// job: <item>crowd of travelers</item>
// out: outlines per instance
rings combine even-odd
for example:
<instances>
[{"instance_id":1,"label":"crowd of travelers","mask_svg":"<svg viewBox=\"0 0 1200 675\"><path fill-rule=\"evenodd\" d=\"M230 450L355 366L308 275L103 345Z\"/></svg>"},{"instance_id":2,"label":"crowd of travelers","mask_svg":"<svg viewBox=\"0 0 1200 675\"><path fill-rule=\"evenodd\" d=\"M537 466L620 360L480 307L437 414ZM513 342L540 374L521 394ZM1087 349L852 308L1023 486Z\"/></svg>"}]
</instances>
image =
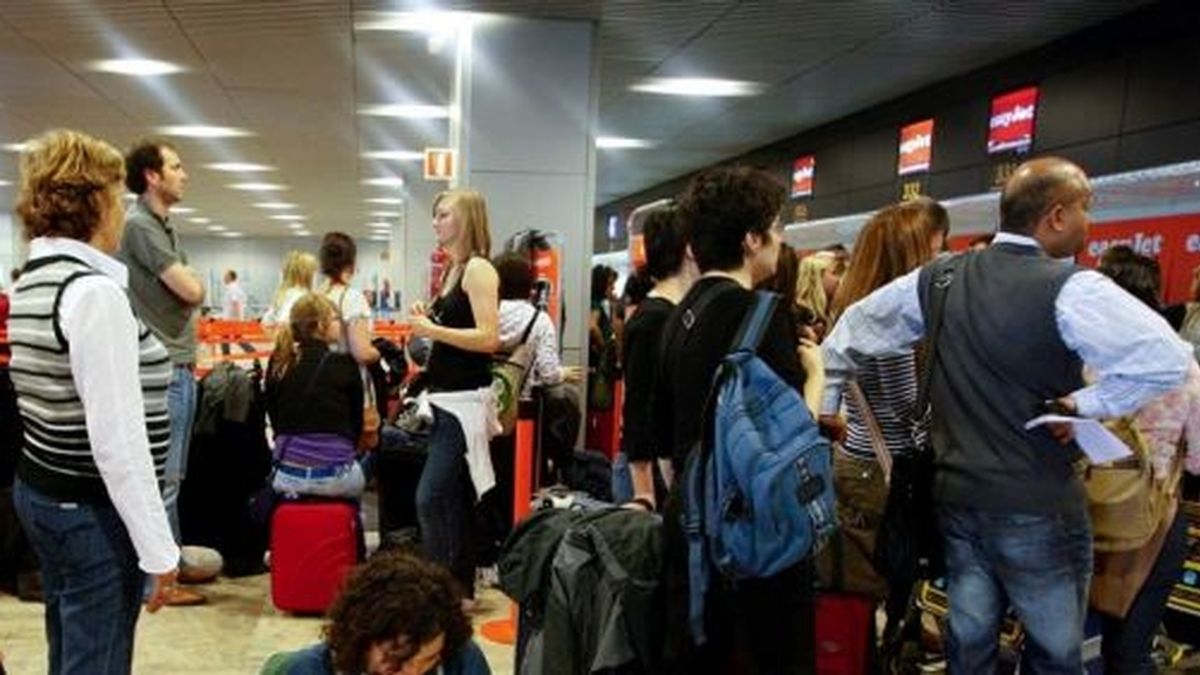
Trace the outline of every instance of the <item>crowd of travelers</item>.
<instances>
[{"instance_id":1,"label":"crowd of travelers","mask_svg":"<svg viewBox=\"0 0 1200 675\"><path fill-rule=\"evenodd\" d=\"M947 252L951 225L946 209L928 197L887 206L870 216L852 246L800 252L783 242L784 190L771 175L745 166L709 170L645 218L645 263L616 299L617 272L601 265L593 270L586 369L562 364L555 320L545 311L529 256L512 252L495 258L484 196L468 188L445 191L432 204L432 229L447 259L435 296L410 308L408 365L421 372L408 390L424 441L423 462L408 498L417 535L408 548L381 550L355 569L329 611L320 644L270 658L265 673L490 673L470 633L479 558L479 505L489 493L512 494L511 446L497 446L504 411L495 389L497 357L529 347L520 398L587 382L586 396L565 395L566 408L610 409L620 379L622 432L613 508L656 537L655 641L621 637L639 646L642 668L667 673L818 673L821 595L853 596L883 608L877 665L891 662L914 634L913 593L919 582L940 575L950 600L943 655L950 673L995 672L1001 621L1010 614L1023 626L1022 668L1037 673L1081 673L1085 618L1108 566L1136 553L1143 562L1120 611L1103 614L1103 657L1108 673L1153 672L1152 643L1187 553L1186 518L1179 506L1181 473L1200 474L1200 270L1185 306L1164 307L1159 264L1122 246L1108 250L1098 271L1074 265L1090 228L1091 186L1082 168L1060 158L1039 158L1020 165L1000 194L997 232L961 253ZM188 260L170 216L189 180L176 147L158 139L139 141L124 155L105 142L75 131L51 131L34 140L23 154L17 207L29 255L5 302L12 387L22 432L13 444L12 502L40 570L50 673L129 673L139 612L206 602L194 583L219 573L210 550L185 545L179 513L197 407L197 316L208 291ZM293 251L282 263L279 288L261 322L274 342L261 390L271 434L270 488L281 497L359 500L375 479L376 452L395 437L398 419L376 374L392 348L372 338L372 307L354 284L357 250L352 236L331 231L314 254ZM748 373L744 388L772 382L810 448L800 488L777 507L799 518L811 542L752 572L731 563L746 545L697 515L732 479L718 476L732 373ZM1153 472L1148 489L1163 498L1148 539L1117 553L1094 543L1087 468L1070 417L1121 421ZM906 520L932 532L936 548L897 557L893 534ZM246 297L232 269L223 277L225 318L247 319ZM726 521L764 519L736 499L719 513ZM554 454L547 482L564 477L571 447ZM696 604L701 567L716 575ZM735 423L760 424L750 409L736 411ZM1061 415L1046 425L1026 427L1044 412ZM823 493L836 496L836 509L822 513ZM588 646L615 659L612 643Z\"/></svg>"}]
</instances>

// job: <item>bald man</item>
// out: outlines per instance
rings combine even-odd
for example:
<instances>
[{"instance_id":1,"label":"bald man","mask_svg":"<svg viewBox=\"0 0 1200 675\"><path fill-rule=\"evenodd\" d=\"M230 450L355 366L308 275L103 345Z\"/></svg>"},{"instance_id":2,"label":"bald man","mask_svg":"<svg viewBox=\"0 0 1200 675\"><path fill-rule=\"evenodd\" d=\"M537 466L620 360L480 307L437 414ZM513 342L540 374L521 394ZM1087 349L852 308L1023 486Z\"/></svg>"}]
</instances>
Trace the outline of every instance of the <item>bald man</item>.
<instances>
[{"instance_id":1,"label":"bald man","mask_svg":"<svg viewBox=\"0 0 1200 675\"><path fill-rule=\"evenodd\" d=\"M1107 418L1127 414L1182 383L1192 354L1162 318L1100 274L1074 265L1071 258L1082 250L1090 225L1091 186L1083 170L1059 158L1042 158L1021 165L1006 186L1000 201L1000 230L988 248L938 260L891 283L847 309L823 345L827 382L822 412L836 417L845 381L853 377L859 359L910 348L924 337L941 306L929 395L932 406L931 433L936 469L933 493L943 542L950 606L947 662L951 673L995 672L999 622L1010 605L1027 630L1025 661L1037 673L1081 673L1083 628L1092 562L1091 537L1084 488L1072 465L1080 453L1067 428L1025 430L1024 423L1044 411L1049 400L1082 417ZM1083 381L1084 364L1096 374L1091 385Z\"/></svg>"}]
</instances>

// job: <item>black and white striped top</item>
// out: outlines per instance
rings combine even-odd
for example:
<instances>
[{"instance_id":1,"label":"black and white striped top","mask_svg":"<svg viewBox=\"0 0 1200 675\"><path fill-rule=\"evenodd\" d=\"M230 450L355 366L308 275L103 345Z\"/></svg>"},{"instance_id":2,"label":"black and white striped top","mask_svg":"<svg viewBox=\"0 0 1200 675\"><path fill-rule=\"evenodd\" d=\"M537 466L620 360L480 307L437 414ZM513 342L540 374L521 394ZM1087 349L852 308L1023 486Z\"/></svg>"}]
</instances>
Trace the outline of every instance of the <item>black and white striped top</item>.
<instances>
[{"instance_id":1,"label":"black and white striped top","mask_svg":"<svg viewBox=\"0 0 1200 675\"><path fill-rule=\"evenodd\" d=\"M888 451L893 454L906 452L915 448L912 430L913 409L917 399L918 387L915 353L911 352L901 355L863 359L854 375L880 427ZM874 461L875 457L868 428L855 397L846 389L843 394L847 420L847 437L843 447L846 453L860 459ZM927 427L923 427L919 437L923 439Z\"/></svg>"},{"instance_id":2,"label":"black and white striped top","mask_svg":"<svg viewBox=\"0 0 1200 675\"><path fill-rule=\"evenodd\" d=\"M13 291L9 328L12 357L10 367L24 429L24 446L17 470L22 480L48 496L79 501L105 501L109 500L92 452L83 402L76 387L69 348L59 321L59 308L65 288L77 279L101 273L80 260L63 254L31 260ZM162 477L171 432L165 396L171 368L166 348L139 321L139 374L150 450L157 475Z\"/></svg>"}]
</instances>

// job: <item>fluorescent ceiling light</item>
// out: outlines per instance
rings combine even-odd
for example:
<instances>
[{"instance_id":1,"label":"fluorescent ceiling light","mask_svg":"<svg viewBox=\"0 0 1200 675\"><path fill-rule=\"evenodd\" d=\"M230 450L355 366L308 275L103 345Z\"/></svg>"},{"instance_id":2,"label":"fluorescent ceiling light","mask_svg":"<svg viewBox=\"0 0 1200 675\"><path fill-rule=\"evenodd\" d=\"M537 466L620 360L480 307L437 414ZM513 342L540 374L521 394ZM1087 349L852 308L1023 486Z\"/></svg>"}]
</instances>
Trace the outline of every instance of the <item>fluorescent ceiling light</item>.
<instances>
[{"instance_id":1,"label":"fluorescent ceiling light","mask_svg":"<svg viewBox=\"0 0 1200 675\"><path fill-rule=\"evenodd\" d=\"M244 236L241 232L231 231L221 232L219 236L230 238L238 238Z\"/></svg>"},{"instance_id":2,"label":"fluorescent ceiling light","mask_svg":"<svg viewBox=\"0 0 1200 675\"><path fill-rule=\"evenodd\" d=\"M228 187L239 190L248 191L271 191L285 190L289 189L286 185L270 183L251 182L230 184Z\"/></svg>"},{"instance_id":3,"label":"fluorescent ceiling light","mask_svg":"<svg viewBox=\"0 0 1200 675\"><path fill-rule=\"evenodd\" d=\"M189 207L171 207L171 213L179 215L185 215L195 213L196 209Z\"/></svg>"},{"instance_id":4,"label":"fluorescent ceiling light","mask_svg":"<svg viewBox=\"0 0 1200 675\"><path fill-rule=\"evenodd\" d=\"M410 12L401 12L379 13L375 19L356 24L356 30L371 31L388 31L419 32L433 34L452 32L473 19L470 13L449 11L412 11Z\"/></svg>"},{"instance_id":5,"label":"fluorescent ceiling light","mask_svg":"<svg viewBox=\"0 0 1200 675\"><path fill-rule=\"evenodd\" d=\"M22 153L29 149L32 143L26 141L22 142L7 143L0 146L6 151L17 153Z\"/></svg>"},{"instance_id":6,"label":"fluorescent ceiling light","mask_svg":"<svg viewBox=\"0 0 1200 675\"><path fill-rule=\"evenodd\" d=\"M307 230L300 230L293 233L295 236L302 237L308 237L313 236L311 232Z\"/></svg>"},{"instance_id":7,"label":"fluorescent ceiling light","mask_svg":"<svg viewBox=\"0 0 1200 675\"><path fill-rule=\"evenodd\" d=\"M404 187L405 183L403 177L395 176L386 176L367 179L363 181L364 185L383 187Z\"/></svg>"},{"instance_id":8,"label":"fluorescent ceiling light","mask_svg":"<svg viewBox=\"0 0 1200 675\"><path fill-rule=\"evenodd\" d=\"M132 58L121 58L95 61L90 64L90 68L95 71L134 76L159 76L179 73L185 71L182 67L166 61L152 59Z\"/></svg>"},{"instance_id":9,"label":"fluorescent ceiling light","mask_svg":"<svg viewBox=\"0 0 1200 675\"><path fill-rule=\"evenodd\" d=\"M291 223L288 223L287 226L289 229L296 230L304 230L307 226L302 223L295 222Z\"/></svg>"},{"instance_id":10,"label":"fluorescent ceiling light","mask_svg":"<svg viewBox=\"0 0 1200 675\"><path fill-rule=\"evenodd\" d=\"M611 137L601 136L596 138L595 143L596 148L601 149L637 149L648 148L653 145L648 141L640 139L621 137Z\"/></svg>"},{"instance_id":11,"label":"fluorescent ceiling light","mask_svg":"<svg viewBox=\"0 0 1200 675\"><path fill-rule=\"evenodd\" d=\"M388 223L384 222L372 222L367 224L367 228L382 229L391 229L392 225Z\"/></svg>"},{"instance_id":12,"label":"fluorescent ceiling light","mask_svg":"<svg viewBox=\"0 0 1200 675\"><path fill-rule=\"evenodd\" d=\"M728 97L757 95L762 89L762 85L754 82L712 78L649 78L631 86L632 91L660 94L705 97Z\"/></svg>"},{"instance_id":13,"label":"fluorescent ceiling light","mask_svg":"<svg viewBox=\"0 0 1200 675\"><path fill-rule=\"evenodd\" d=\"M12 185L12 182L7 180L0 180L0 186L8 186Z\"/></svg>"},{"instance_id":14,"label":"fluorescent ceiling light","mask_svg":"<svg viewBox=\"0 0 1200 675\"><path fill-rule=\"evenodd\" d=\"M401 213L392 211L375 211L368 214L374 217L381 218L388 218L399 217Z\"/></svg>"},{"instance_id":15,"label":"fluorescent ceiling light","mask_svg":"<svg viewBox=\"0 0 1200 675\"><path fill-rule=\"evenodd\" d=\"M450 109L446 106L442 106L418 104L380 104L363 107L357 112L361 115L404 118L409 119L444 119L450 117Z\"/></svg>"},{"instance_id":16,"label":"fluorescent ceiling light","mask_svg":"<svg viewBox=\"0 0 1200 675\"><path fill-rule=\"evenodd\" d=\"M125 200L134 201L139 197L135 194L126 192L122 195Z\"/></svg>"},{"instance_id":17,"label":"fluorescent ceiling light","mask_svg":"<svg viewBox=\"0 0 1200 675\"><path fill-rule=\"evenodd\" d=\"M205 228L211 232L224 232L227 228L223 226L217 225L212 225Z\"/></svg>"},{"instance_id":18,"label":"fluorescent ceiling light","mask_svg":"<svg viewBox=\"0 0 1200 675\"><path fill-rule=\"evenodd\" d=\"M401 205L405 202L402 198L389 197L378 197L374 198L369 198L365 201L369 203L388 205Z\"/></svg>"},{"instance_id":19,"label":"fluorescent ceiling light","mask_svg":"<svg viewBox=\"0 0 1200 675\"><path fill-rule=\"evenodd\" d=\"M280 202L260 202L253 205L258 208L270 210L284 210L296 208L298 206L294 203Z\"/></svg>"},{"instance_id":20,"label":"fluorescent ceiling light","mask_svg":"<svg viewBox=\"0 0 1200 675\"><path fill-rule=\"evenodd\" d=\"M301 221L306 220L306 216L298 214L276 214L268 216L270 219L284 221Z\"/></svg>"},{"instance_id":21,"label":"fluorescent ceiling light","mask_svg":"<svg viewBox=\"0 0 1200 675\"><path fill-rule=\"evenodd\" d=\"M362 153L362 158L373 159L404 161L419 161L424 159L424 153L419 151L399 150L384 150L382 151L370 151Z\"/></svg>"},{"instance_id":22,"label":"fluorescent ceiling light","mask_svg":"<svg viewBox=\"0 0 1200 675\"><path fill-rule=\"evenodd\" d=\"M266 165L253 163L231 162L224 162L220 163L215 163L207 164L206 167L213 170L229 172L260 172L275 171L274 167Z\"/></svg>"},{"instance_id":23,"label":"fluorescent ceiling light","mask_svg":"<svg viewBox=\"0 0 1200 675\"><path fill-rule=\"evenodd\" d=\"M211 219L206 217L194 217L187 219L191 222L197 224L207 224L211 222Z\"/></svg>"},{"instance_id":24,"label":"fluorescent ceiling light","mask_svg":"<svg viewBox=\"0 0 1200 675\"><path fill-rule=\"evenodd\" d=\"M201 125L170 125L157 128L158 133L169 136L200 138L228 138L249 136L252 134L246 130L229 127Z\"/></svg>"}]
</instances>

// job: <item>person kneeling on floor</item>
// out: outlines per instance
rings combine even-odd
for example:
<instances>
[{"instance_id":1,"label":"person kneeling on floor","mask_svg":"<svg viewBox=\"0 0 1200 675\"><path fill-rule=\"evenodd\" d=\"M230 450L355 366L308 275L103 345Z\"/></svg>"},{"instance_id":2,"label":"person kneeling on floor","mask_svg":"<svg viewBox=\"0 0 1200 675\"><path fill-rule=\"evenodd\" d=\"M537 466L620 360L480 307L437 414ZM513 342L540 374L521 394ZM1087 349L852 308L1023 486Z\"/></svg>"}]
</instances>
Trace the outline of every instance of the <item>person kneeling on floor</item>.
<instances>
[{"instance_id":1,"label":"person kneeling on floor","mask_svg":"<svg viewBox=\"0 0 1200 675\"><path fill-rule=\"evenodd\" d=\"M377 554L354 572L330 610L321 643L298 651L274 654L264 666L260 675L332 675L339 673L418 675L437 672L443 675L490 675L491 671L481 650L471 637L471 625L461 606L461 593L451 575L442 568L409 554L397 552Z\"/></svg>"}]
</instances>

